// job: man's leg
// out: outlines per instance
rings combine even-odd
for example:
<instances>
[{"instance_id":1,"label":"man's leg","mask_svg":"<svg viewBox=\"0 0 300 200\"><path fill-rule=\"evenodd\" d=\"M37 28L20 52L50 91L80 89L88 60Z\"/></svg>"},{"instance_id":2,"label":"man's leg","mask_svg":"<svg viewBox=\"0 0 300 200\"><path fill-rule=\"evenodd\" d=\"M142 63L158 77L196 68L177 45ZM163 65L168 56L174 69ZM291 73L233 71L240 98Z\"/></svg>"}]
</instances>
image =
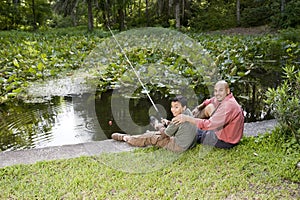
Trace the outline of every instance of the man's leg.
<instances>
[{"instance_id":1,"label":"man's leg","mask_svg":"<svg viewBox=\"0 0 300 200\"><path fill-rule=\"evenodd\" d=\"M197 143L202 144L204 141L206 137L206 135L210 133L211 131L199 129L197 129Z\"/></svg>"},{"instance_id":2,"label":"man's leg","mask_svg":"<svg viewBox=\"0 0 300 200\"><path fill-rule=\"evenodd\" d=\"M212 104L210 104L206 106L204 110L205 114L205 116L209 117L208 118L213 114L215 110L215 106Z\"/></svg>"},{"instance_id":3,"label":"man's leg","mask_svg":"<svg viewBox=\"0 0 300 200\"><path fill-rule=\"evenodd\" d=\"M233 147L237 145L235 144L233 144L227 143L221 140L219 140L214 131L203 131L205 130L198 129L197 132L197 142L202 144L207 145L214 146L218 148L228 149Z\"/></svg>"}]
</instances>

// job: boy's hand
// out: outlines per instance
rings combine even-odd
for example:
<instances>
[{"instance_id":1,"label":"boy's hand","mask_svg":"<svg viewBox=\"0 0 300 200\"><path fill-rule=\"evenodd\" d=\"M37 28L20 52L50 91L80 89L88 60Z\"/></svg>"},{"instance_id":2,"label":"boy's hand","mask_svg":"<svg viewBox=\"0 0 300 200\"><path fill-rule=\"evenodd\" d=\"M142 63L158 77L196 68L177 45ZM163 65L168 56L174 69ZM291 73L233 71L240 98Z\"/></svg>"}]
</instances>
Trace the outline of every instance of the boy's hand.
<instances>
[{"instance_id":1,"label":"boy's hand","mask_svg":"<svg viewBox=\"0 0 300 200\"><path fill-rule=\"evenodd\" d=\"M170 121L166 119L161 119L161 123L165 125L166 126L168 126L170 123Z\"/></svg>"}]
</instances>

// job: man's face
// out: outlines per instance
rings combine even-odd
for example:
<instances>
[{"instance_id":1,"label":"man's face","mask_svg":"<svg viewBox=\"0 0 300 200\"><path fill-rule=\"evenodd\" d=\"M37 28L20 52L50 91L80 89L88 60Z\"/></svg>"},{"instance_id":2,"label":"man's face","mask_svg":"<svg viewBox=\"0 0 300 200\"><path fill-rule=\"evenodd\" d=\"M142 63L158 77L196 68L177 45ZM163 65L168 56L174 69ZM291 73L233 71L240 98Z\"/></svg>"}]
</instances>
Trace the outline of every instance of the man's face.
<instances>
[{"instance_id":1,"label":"man's face","mask_svg":"<svg viewBox=\"0 0 300 200\"><path fill-rule=\"evenodd\" d=\"M227 85L225 84L219 83L218 85L218 82L215 86L214 91L214 95L216 99L220 102L224 100L224 99L230 92L229 88L225 86Z\"/></svg>"},{"instance_id":2,"label":"man's face","mask_svg":"<svg viewBox=\"0 0 300 200\"><path fill-rule=\"evenodd\" d=\"M176 101L177 102L171 102L171 111L174 117L175 117L180 114L184 111L186 107L184 106L183 108L180 102Z\"/></svg>"}]
</instances>

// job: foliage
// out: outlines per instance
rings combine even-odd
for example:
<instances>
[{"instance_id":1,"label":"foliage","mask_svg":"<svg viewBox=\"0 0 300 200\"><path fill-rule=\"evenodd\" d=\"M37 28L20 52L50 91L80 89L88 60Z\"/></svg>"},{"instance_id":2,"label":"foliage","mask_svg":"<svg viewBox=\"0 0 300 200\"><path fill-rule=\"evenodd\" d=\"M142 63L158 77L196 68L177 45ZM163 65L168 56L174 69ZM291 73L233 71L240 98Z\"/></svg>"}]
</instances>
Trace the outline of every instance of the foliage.
<instances>
[{"instance_id":1,"label":"foliage","mask_svg":"<svg viewBox=\"0 0 300 200\"><path fill-rule=\"evenodd\" d=\"M300 15L299 17L300 9L300 2L297 0L290 0L286 5L284 9L284 11L280 12L277 11L280 10L280 6L278 2L276 2L272 3L272 6L274 14L270 17L271 22L270 25L274 26L272 27L286 28L290 27L293 28L297 28L295 27L299 26L300 20Z\"/></svg>"},{"instance_id":2,"label":"foliage","mask_svg":"<svg viewBox=\"0 0 300 200\"><path fill-rule=\"evenodd\" d=\"M285 142L293 143L292 137L299 145L300 143L300 108L299 110L300 102L300 71L299 66L297 69L294 65L292 66L288 66L284 68L284 81L279 87L275 88L271 88L266 92L267 98L266 102L270 107L274 115L278 120L283 130L277 133L283 138Z\"/></svg>"},{"instance_id":3,"label":"foliage","mask_svg":"<svg viewBox=\"0 0 300 200\"><path fill-rule=\"evenodd\" d=\"M200 31L216 30L228 28L237 26L236 25L234 3L225 3L224 5L224 1L213 1L209 3L205 3L201 1L200 2L196 1L192 1L192 11L191 18L189 21L189 25L193 31L194 30Z\"/></svg>"},{"instance_id":4,"label":"foliage","mask_svg":"<svg viewBox=\"0 0 300 200\"><path fill-rule=\"evenodd\" d=\"M300 28L297 29L293 28L289 28L287 29L283 29L279 31L281 39L283 40L287 40L292 41L295 43L300 43Z\"/></svg>"},{"instance_id":5,"label":"foliage","mask_svg":"<svg viewBox=\"0 0 300 200\"><path fill-rule=\"evenodd\" d=\"M1 46L0 55L1 70L0 87L1 103L16 97L28 83L37 80L51 78L68 74L73 74L75 70L83 68L83 60L87 58L97 46L103 51L101 55L96 50L95 59L106 58L112 59L105 70L100 70L97 76L101 76L100 88L111 87L115 80L125 72L130 72L131 70L123 71L119 69L128 69L128 64L117 47L110 46L116 43L112 40L107 44L101 44L104 39L111 35L107 32L99 30L88 34L85 27L78 27L74 29L51 29L34 33L30 33L14 31L0 33ZM189 36L200 43L212 59L219 72L220 77L226 80L231 84L231 88L246 112L247 119L254 120L270 117L266 111L264 101L267 87L274 87L280 83L282 68L287 63L296 64L300 57L299 43L287 40L283 33L279 35L267 35L251 36L189 33ZM167 43L161 42L153 49L151 44L147 47L143 47L146 43L141 40L132 39L131 35L123 40L133 44L137 47L126 52L135 67L144 71L140 71L145 74L145 68L156 68L156 77L161 77L163 71L173 69L182 76L193 80L190 85L199 97L199 102L210 95L204 86L209 83L197 74L203 75L199 68L200 64L194 64L188 58L199 59L203 58L187 49L181 52L172 52L169 47L164 47ZM166 87L178 85L177 78L171 78L170 73L168 77L173 80L172 84L158 84L159 80L152 78L147 86L150 91L159 91L165 92ZM153 71L149 70L144 78L154 76ZM182 43L189 44L183 40L177 41L178 45ZM115 50L110 53L104 50L108 48ZM144 34L138 37L144 38ZM132 73L130 77L136 77ZM133 34L138 35L138 31ZM132 78L128 80L135 81Z\"/></svg>"},{"instance_id":6,"label":"foliage","mask_svg":"<svg viewBox=\"0 0 300 200\"><path fill-rule=\"evenodd\" d=\"M83 0L54 0L50 1L44 0L6 1L0 1L0 30L24 29L29 30L35 30L44 26L59 27L75 26L85 24L91 23L98 27L104 27L108 25L119 30L130 29L133 27L158 26L167 27L174 27L175 24L179 24L179 28L197 30L211 30L224 29L239 26L249 26L270 25L276 28L282 28L295 27L299 26L300 21L299 16L300 3L296 0L283 1L279 0L275 0L254 1L250 0L238 1L234 0L224 1L220 0L210 1L206 0L198 1L193 1L183 0L173 1L169 0L165 1L139 1L135 0L131 1L127 1L113 0L109 1L91 0L87 1ZM237 2L240 2L240 14L241 18L238 22L237 15Z\"/></svg>"},{"instance_id":7,"label":"foliage","mask_svg":"<svg viewBox=\"0 0 300 200\"><path fill-rule=\"evenodd\" d=\"M226 80L231 84L231 88L233 92L238 98L239 101L246 112L246 116L250 121L260 119L265 117L269 117L264 104L265 97L265 93L269 87L274 87L279 84L283 66L287 63L292 63L296 64L298 59L300 58L299 43L295 43L291 41L281 39L276 35L246 36L234 35L195 34L191 36L199 41L210 53L215 61L220 73L221 78Z\"/></svg>"},{"instance_id":8,"label":"foliage","mask_svg":"<svg viewBox=\"0 0 300 200\"><path fill-rule=\"evenodd\" d=\"M26 86L28 82L58 76L71 70L78 69L89 51L95 47L96 43L100 41L103 36L101 32L97 34L96 32L92 34L85 33L81 31L75 31L71 29L65 29L60 31L60 30L36 33L32 33L13 31L0 33L0 57L1 71L0 82L0 103L5 101L11 97L16 97L21 92L21 88Z\"/></svg>"},{"instance_id":9,"label":"foliage","mask_svg":"<svg viewBox=\"0 0 300 200\"><path fill-rule=\"evenodd\" d=\"M242 10L241 22L242 26L248 27L251 26L258 26L268 24L270 23L270 18L273 14L271 9L269 5L268 6L268 1L256 1L253 3L251 3L255 5L244 5L243 12Z\"/></svg>"},{"instance_id":10,"label":"foliage","mask_svg":"<svg viewBox=\"0 0 300 200\"><path fill-rule=\"evenodd\" d=\"M178 156L164 150L159 150L155 148L144 148L132 152L112 153L107 153L92 157L83 157L72 159L41 162L31 165L16 165L0 169L0 179L1 199L17 199L21 198L28 199L114 199L224 199L296 199L300 196L299 192L300 170L295 166L299 158L299 152L287 154L264 143L266 139L261 138L244 138L241 144L230 150L212 149L202 158L201 153L206 147L201 145ZM142 173L134 173L135 169L153 166L155 170ZM175 156L178 158L169 163L163 162ZM148 157L153 158L155 162L149 162ZM121 170L128 168L130 172Z\"/></svg>"},{"instance_id":11,"label":"foliage","mask_svg":"<svg viewBox=\"0 0 300 200\"><path fill-rule=\"evenodd\" d=\"M50 3L46 0L26 0L22 1L13 1L13 3L10 1L1 1L0 4L0 30L10 30L15 29L28 30L32 30L37 26L41 26L45 25L47 20L51 17L52 11L50 7Z\"/></svg>"}]
</instances>

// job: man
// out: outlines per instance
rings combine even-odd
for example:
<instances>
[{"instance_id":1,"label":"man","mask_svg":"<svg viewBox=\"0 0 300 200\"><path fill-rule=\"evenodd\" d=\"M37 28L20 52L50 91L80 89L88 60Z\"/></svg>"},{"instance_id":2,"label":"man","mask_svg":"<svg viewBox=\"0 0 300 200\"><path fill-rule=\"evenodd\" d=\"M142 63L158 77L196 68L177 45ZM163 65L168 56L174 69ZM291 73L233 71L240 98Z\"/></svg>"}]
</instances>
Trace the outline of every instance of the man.
<instances>
[{"instance_id":1,"label":"man","mask_svg":"<svg viewBox=\"0 0 300 200\"><path fill-rule=\"evenodd\" d=\"M157 146L175 152L182 152L195 146L197 138L196 139L197 130L195 126L187 122L185 124L184 122L177 125L171 122L166 120L161 120L165 123L169 125L166 128L156 120L152 118L151 121L152 125L154 125L155 129L160 131L148 131L141 135L137 135L131 136L126 134L114 133L112 135L112 139L120 141L124 141L133 146L137 146L142 147L150 145ZM192 116L192 112L187 108L187 101L185 97L181 96L178 96L171 100L171 111L174 117L179 116L177 115L183 114L187 116Z\"/></svg>"},{"instance_id":2,"label":"man","mask_svg":"<svg viewBox=\"0 0 300 200\"><path fill-rule=\"evenodd\" d=\"M214 97L210 99L204 101L200 106L204 107L213 105L215 109L211 114L210 119L202 119L196 118L182 114L175 117L172 120L173 123L178 124L189 122L197 126L198 130L198 142L201 143L206 144L225 149L233 147L239 143L243 135L244 123L244 118L243 111L240 105L238 104L230 90L229 86L227 82L222 80L216 83L214 89Z\"/></svg>"}]
</instances>

